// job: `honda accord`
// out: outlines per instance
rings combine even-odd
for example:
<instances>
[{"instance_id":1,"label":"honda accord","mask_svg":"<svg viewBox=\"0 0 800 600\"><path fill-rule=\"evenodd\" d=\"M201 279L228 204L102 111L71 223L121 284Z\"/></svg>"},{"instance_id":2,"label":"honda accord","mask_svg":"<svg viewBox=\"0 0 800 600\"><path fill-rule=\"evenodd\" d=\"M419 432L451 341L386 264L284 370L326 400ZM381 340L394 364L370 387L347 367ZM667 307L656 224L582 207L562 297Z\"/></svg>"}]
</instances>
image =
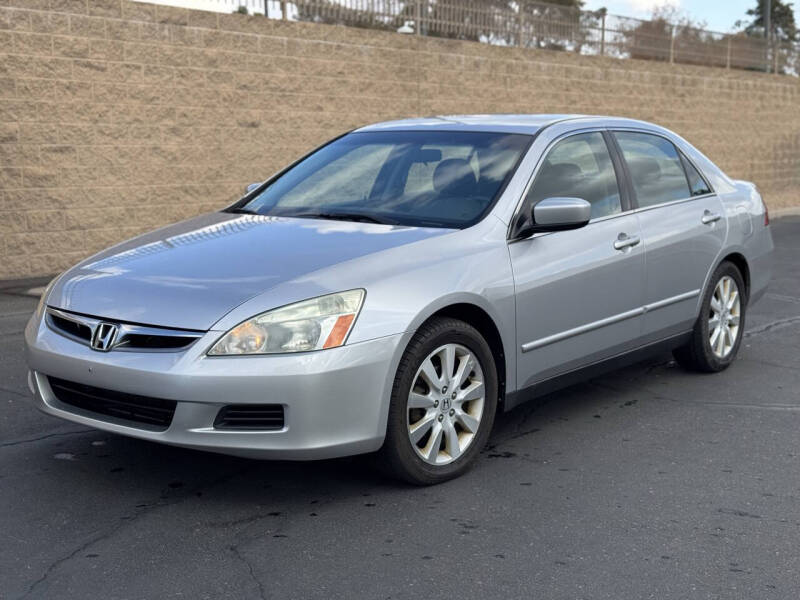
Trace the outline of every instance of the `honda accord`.
<instances>
[{"instance_id":1,"label":"honda accord","mask_svg":"<svg viewBox=\"0 0 800 600\"><path fill-rule=\"evenodd\" d=\"M731 179L686 140L659 126L629 119L562 115L439 116L375 124L339 136L265 181L252 185L233 206L134 238L91 257L57 277L46 290L25 332L29 382L37 407L54 416L115 433L197 449L263 458L314 459L374 452L387 471L414 484L433 484L460 475L472 464L489 437L497 411L654 352L672 351L678 364L695 371L718 372L732 364L742 341L747 307L763 295L770 279L772 244L767 210L754 184Z\"/></svg>"}]
</instances>

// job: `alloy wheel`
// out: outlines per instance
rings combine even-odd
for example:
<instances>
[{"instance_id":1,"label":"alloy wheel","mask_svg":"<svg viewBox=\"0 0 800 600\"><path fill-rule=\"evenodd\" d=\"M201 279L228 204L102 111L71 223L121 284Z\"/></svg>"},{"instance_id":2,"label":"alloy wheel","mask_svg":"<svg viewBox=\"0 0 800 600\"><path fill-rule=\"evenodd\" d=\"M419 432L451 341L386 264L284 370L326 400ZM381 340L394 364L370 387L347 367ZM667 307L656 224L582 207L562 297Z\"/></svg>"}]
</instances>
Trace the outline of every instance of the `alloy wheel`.
<instances>
[{"instance_id":1,"label":"alloy wheel","mask_svg":"<svg viewBox=\"0 0 800 600\"><path fill-rule=\"evenodd\" d=\"M716 357L722 359L727 357L735 345L739 334L741 315L741 299L737 284L733 278L727 275L719 280L711 297L708 329L710 348Z\"/></svg>"},{"instance_id":2,"label":"alloy wheel","mask_svg":"<svg viewBox=\"0 0 800 600\"><path fill-rule=\"evenodd\" d=\"M417 371L407 401L407 425L409 438L418 456L427 463L435 465L444 465L452 462L464 453L473 441L479 429L485 402L485 387L482 367L473 353L461 344L444 344L428 355Z\"/></svg>"}]
</instances>

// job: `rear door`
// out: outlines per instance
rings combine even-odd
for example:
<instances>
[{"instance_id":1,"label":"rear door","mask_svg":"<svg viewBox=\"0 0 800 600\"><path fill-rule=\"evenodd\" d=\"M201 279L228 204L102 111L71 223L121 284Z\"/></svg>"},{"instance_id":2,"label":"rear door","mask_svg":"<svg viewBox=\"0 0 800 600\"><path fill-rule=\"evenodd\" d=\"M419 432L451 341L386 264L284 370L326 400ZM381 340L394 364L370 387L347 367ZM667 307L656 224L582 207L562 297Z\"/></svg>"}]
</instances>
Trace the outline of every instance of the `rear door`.
<instances>
[{"instance_id":1,"label":"rear door","mask_svg":"<svg viewBox=\"0 0 800 600\"><path fill-rule=\"evenodd\" d=\"M588 225L576 230L537 234L529 238L509 242L509 250L515 279L516 301L518 384L520 389L634 347L642 329L641 309L644 283L644 254L637 217L630 209L625 190L619 183L620 163L610 154L604 132L591 131L570 134L555 141L546 152L520 210L527 211L540 201L550 197L579 197L592 204L592 219Z\"/></svg>"},{"instance_id":2,"label":"rear door","mask_svg":"<svg viewBox=\"0 0 800 600\"><path fill-rule=\"evenodd\" d=\"M645 309L643 343L659 340L691 329L697 316L698 304L707 275L717 259L726 239L726 222L721 201L700 173L669 139L660 135L638 131L615 131L614 136L629 175L645 249L646 275L644 294Z\"/></svg>"}]
</instances>

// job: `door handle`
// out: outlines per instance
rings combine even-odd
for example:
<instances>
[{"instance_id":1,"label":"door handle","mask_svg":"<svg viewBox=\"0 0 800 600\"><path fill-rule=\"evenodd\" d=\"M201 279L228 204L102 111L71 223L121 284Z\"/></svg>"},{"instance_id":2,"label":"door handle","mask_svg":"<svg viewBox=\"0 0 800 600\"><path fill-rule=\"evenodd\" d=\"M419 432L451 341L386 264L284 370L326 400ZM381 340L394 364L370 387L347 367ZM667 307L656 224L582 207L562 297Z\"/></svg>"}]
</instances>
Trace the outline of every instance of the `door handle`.
<instances>
[{"instance_id":1,"label":"door handle","mask_svg":"<svg viewBox=\"0 0 800 600\"><path fill-rule=\"evenodd\" d=\"M713 213L707 209L703 215L701 219L702 223L706 225L716 222L720 220L722 216L721 214Z\"/></svg>"},{"instance_id":2,"label":"door handle","mask_svg":"<svg viewBox=\"0 0 800 600\"><path fill-rule=\"evenodd\" d=\"M637 236L629 236L625 233L620 233L618 237L615 241L613 245L616 250L624 250L631 247L638 245L640 242L640 238Z\"/></svg>"}]
</instances>

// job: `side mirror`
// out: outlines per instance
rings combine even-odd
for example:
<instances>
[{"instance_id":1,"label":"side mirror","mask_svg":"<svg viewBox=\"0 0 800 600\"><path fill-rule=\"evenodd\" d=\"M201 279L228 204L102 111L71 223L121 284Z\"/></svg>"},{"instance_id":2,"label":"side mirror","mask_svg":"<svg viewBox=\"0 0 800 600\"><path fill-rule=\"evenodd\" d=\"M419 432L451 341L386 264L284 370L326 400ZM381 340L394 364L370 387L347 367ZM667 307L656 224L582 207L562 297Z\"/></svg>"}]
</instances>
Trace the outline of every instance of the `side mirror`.
<instances>
[{"instance_id":1,"label":"side mirror","mask_svg":"<svg viewBox=\"0 0 800 600\"><path fill-rule=\"evenodd\" d=\"M581 228L590 222L591 215L591 206L589 202L580 198L554 197L542 200L535 205L531 216L519 227L518 237L526 237L539 232L548 232L569 230Z\"/></svg>"},{"instance_id":2,"label":"side mirror","mask_svg":"<svg viewBox=\"0 0 800 600\"><path fill-rule=\"evenodd\" d=\"M250 184L246 187L246 191L245 194L249 194L260 186L261 186L263 182L255 182Z\"/></svg>"}]
</instances>

